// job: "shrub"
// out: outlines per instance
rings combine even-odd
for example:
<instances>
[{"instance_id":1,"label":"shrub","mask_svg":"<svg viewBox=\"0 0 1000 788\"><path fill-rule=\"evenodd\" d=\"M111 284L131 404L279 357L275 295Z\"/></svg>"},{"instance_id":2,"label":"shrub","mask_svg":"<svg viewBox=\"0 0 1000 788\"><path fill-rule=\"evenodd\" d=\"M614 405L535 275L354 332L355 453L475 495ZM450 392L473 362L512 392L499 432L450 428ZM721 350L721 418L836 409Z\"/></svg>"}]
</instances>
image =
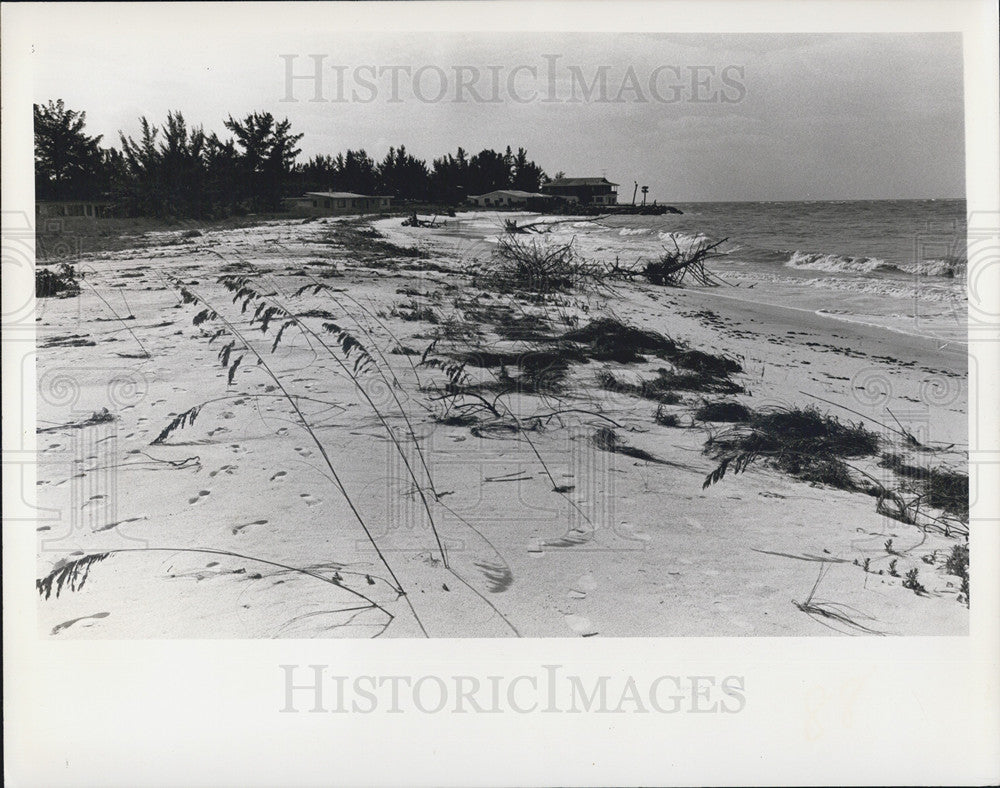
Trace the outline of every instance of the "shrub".
<instances>
[{"instance_id":1,"label":"shrub","mask_svg":"<svg viewBox=\"0 0 1000 788\"><path fill-rule=\"evenodd\" d=\"M914 482L923 500L929 505L967 521L969 516L969 483L967 474L948 469L924 467L907 464L899 454L885 454L879 465L892 470L901 476Z\"/></svg>"},{"instance_id":2,"label":"shrub","mask_svg":"<svg viewBox=\"0 0 1000 788\"><path fill-rule=\"evenodd\" d=\"M950 554L945 564L945 570L948 574L959 577L962 581L961 586L961 594L967 603L969 600L969 547L966 543L965 545L954 545Z\"/></svg>"},{"instance_id":3,"label":"shrub","mask_svg":"<svg viewBox=\"0 0 1000 788\"><path fill-rule=\"evenodd\" d=\"M35 292L37 298L53 297L62 293L70 294L79 292L80 288L74 267L67 263L62 263L57 270L46 268L36 268L35 275Z\"/></svg>"},{"instance_id":4,"label":"shrub","mask_svg":"<svg viewBox=\"0 0 1000 788\"><path fill-rule=\"evenodd\" d=\"M914 593L919 594L925 593L926 591L925 587L919 582L918 577L919 572L917 568L913 568L907 571L905 578L902 584L904 588L914 591Z\"/></svg>"},{"instance_id":5,"label":"shrub","mask_svg":"<svg viewBox=\"0 0 1000 788\"><path fill-rule=\"evenodd\" d=\"M565 292L584 285L597 283L604 278L604 269L580 259L572 244L556 244L538 239L522 240L515 235L505 234L499 239L493 258L493 268L482 277L484 283L497 287L539 293Z\"/></svg>"}]
</instances>

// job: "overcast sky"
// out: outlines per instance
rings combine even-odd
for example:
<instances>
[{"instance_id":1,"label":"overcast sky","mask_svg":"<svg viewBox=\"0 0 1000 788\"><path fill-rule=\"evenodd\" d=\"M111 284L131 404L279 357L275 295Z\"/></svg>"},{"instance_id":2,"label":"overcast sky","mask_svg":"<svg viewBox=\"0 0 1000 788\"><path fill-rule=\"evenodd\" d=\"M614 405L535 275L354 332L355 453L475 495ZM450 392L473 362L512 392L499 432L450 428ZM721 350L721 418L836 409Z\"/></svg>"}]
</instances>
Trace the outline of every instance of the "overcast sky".
<instances>
[{"instance_id":1,"label":"overcast sky","mask_svg":"<svg viewBox=\"0 0 1000 788\"><path fill-rule=\"evenodd\" d=\"M964 197L964 148L961 39L957 34L789 35L712 36L641 34L347 34L325 24L322 12L298 27L306 32L243 30L238 26L197 25L197 6L182 6L183 25L153 24L141 30L106 23L84 35L51 4L51 24L38 25L32 58L35 101L63 98L69 107L86 111L89 130L118 145L118 129L135 135L140 114L160 123L171 108L181 110L188 121L222 133L224 118L262 109L291 119L294 131L304 132L302 157L363 147L377 160L392 145L405 144L412 153L427 159L461 145L472 154L485 147L523 146L549 174L604 175L620 184L624 200L631 199L633 181L650 186L650 201L928 198ZM319 103L314 80L295 80L289 95L284 55L291 55L295 75L314 74L314 55L323 55Z\"/></svg>"}]
</instances>

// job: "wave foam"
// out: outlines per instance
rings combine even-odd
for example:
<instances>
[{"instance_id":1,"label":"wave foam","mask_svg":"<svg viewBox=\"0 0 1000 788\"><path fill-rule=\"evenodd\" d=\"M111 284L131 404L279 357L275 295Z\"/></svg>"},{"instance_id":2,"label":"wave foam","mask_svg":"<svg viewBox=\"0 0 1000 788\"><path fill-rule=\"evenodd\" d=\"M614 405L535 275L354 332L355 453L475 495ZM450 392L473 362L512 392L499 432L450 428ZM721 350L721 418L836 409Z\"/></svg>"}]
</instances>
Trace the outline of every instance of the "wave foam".
<instances>
[{"instance_id":1,"label":"wave foam","mask_svg":"<svg viewBox=\"0 0 1000 788\"><path fill-rule=\"evenodd\" d=\"M898 270L896 266L880 258L874 257L859 257L831 254L809 253L801 252L796 250L785 264L787 267L832 272L871 273L877 271Z\"/></svg>"},{"instance_id":2,"label":"wave foam","mask_svg":"<svg viewBox=\"0 0 1000 788\"><path fill-rule=\"evenodd\" d=\"M955 278L964 274L966 269L966 261L959 259L932 259L900 266L900 269L908 273L922 276Z\"/></svg>"},{"instance_id":3,"label":"wave foam","mask_svg":"<svg viewBox=\"0 0 1000 788\"><path fill-rule=\"evenodd\" d=\"M784 265L792 268L824 271L834 273L843 272L864 274L882 271L903 273L929 277L939 277L954 278L963 274L965 270L965 261L960 259L932 259L915 263L897 265L876 257L858 257L842 255L811 253L795 251Z\"/></svg>"},{"instance_id":4,"label":"wave foam","mask_svg":"<svg viewBox=\"0 0 1000 788\"><path fill-rule=\"evenodd\" d=\"M679 232L660 232L658 235L661 241L672 245L675 243L681 250L686 251L697 245L712 241L709 237L701 233L697 235L691 235Z\"/></svg>"}]
</instances>

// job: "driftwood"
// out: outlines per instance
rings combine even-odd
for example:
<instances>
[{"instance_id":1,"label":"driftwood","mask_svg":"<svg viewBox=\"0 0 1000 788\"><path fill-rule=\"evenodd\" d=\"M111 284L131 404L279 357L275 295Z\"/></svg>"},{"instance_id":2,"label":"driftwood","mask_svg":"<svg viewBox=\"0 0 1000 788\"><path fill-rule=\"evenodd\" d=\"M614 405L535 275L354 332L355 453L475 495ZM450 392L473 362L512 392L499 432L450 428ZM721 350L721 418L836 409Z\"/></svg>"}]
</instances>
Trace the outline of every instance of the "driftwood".
<instances>
[{"instance_id":1,"label":"driftwood","mask_svg":"<svg viewBox=\"0 0 1000 788\"><path fill-rule=\"evenodd\" d=\"M675 249L671 250L664 247L664 254L658 259L646 264L644 274L652 284L679 287L683 286L685 278L689 277L699 285L714 286L725 282L707 269L705 262L720 255L712 253L728 239L724 239L714 243L703 241L685 250L681 249L675 237L671 237Z\"/></svg>"},{"instance_id":2,"label":"driftwood","mask_svg":"<svg viewBox=\"0 0 1000 788\"><path fill-rule=\"evenodd\" d=\"M504 232L510 235L531 233L542 234L550 232L557 225L564 223L578 221L574 218L547 222L543 221L533 222L519 225L516 219L506 219L504 223ZM591 221L597 221L607 216L598 216L588 220Z\"/></svg>"},{"instance_id":3,"label":"driftwood","mask_svg":"<svg viewBox=\"0 0 1000 788\"><path fill-rule=\"evenodd\" d=\"M435 228L438 226L436 221L437 217L436 213L430 222L419 219L416 213L413 213L410 218L407 219L402 222L402 226L407 226L421 228Z\"/></svg>"}]
</instances>

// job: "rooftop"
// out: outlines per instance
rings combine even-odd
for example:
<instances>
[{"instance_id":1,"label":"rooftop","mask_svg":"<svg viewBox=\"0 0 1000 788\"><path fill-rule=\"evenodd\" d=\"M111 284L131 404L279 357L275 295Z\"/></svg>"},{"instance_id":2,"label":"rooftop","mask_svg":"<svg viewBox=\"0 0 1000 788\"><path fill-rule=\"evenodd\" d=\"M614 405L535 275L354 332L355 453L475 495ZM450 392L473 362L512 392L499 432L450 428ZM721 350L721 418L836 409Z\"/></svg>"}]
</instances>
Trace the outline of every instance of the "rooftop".
<instances>
[{"instance_id":1,"label":"rooftop","mask_svg":"<svg viewBox=\"0 0 1000 788\"><path fill-rule=\"evenodd\" d=\"M307 192L305 196L313 197L317 197L341 199L355 199L364 198L387 197L389 195L369 195L345 192Z\"/></svg>"},{"instance_id":2,"label":"rooftop","mask_svg":"<svg viewBox=\"0 0 1000 788\"><path fill-rule=\"evenodd\" d=\"M603 177L583 177L579 178L562 178L552 181L546 184L542 188L554 186L592 186L601 185L616 186L620 184L611 182Z\"/></svg>"},{"instance_id":3,"label":"rooftop","mask_svg":"<svg viewBox=\"0 0 1000 788\"><path fill-rule=\"evenodd\" d=\"M548 196L537 192L529 192L517 190L502 189L500 190L495 190L479 195L473 195L473 197L483 197L497 194L525 198L546 197Z\"/></svg>"}]
</instances>

